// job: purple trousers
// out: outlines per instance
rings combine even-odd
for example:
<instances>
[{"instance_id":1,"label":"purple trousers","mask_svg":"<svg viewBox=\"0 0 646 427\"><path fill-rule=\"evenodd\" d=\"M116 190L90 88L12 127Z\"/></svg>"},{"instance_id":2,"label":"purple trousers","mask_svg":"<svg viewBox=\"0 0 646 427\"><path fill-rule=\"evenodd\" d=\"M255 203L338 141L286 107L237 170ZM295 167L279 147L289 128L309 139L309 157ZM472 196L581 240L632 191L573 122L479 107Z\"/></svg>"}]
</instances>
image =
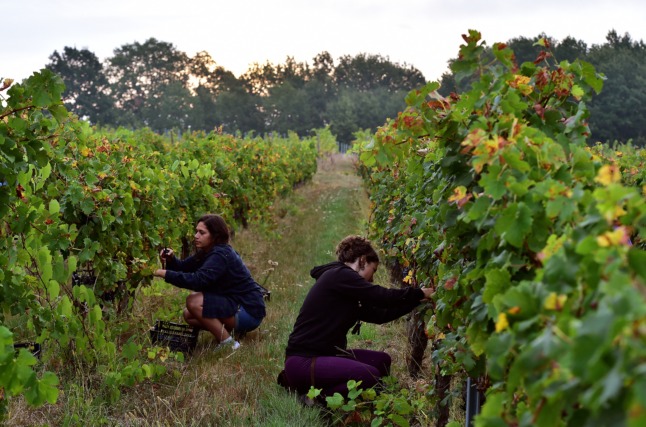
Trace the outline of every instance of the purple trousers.
<instances>
[{"instance_id":1,"label":"purple trousers","mask_svg":"<svg viewBox=\"0 0 646 427\"><path fill-rule=\"evenodd\" d=\"M320 356L316 357L290 356L285 360L285 374L289 387L296 390L300 394L307 393L311 386L322 390L321 395L330 396L338 392L346 397L348 391L347 384L348 380L362 381L360 388L367 389L377 384L381 377L390 375L391 357L385 352L361 349L355 349L347 351L347 355L341 356Z\"/></svg>"}]
</instances>

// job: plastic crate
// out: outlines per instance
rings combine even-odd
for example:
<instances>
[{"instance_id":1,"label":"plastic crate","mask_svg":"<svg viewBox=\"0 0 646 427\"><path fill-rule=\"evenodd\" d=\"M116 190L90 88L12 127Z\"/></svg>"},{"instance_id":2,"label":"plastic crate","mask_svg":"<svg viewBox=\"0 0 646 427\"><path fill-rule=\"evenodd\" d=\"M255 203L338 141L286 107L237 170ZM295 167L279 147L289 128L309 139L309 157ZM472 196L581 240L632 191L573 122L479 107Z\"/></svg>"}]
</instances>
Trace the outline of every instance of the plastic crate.
<instances>
[{"instance_id":1,"label":"plastic crate","mask_svg":"<svg viewBox=\"0 0 646 427\"><path fill-rule=\"evenodd\" d=\"M94 286L96 281L96 276L92 266L89 264L81 268L78 268L72 275L72 285L75 286L85 285L88 286Z\"/></svg>"},{"instance_id":2,"label":"plastic crate","mask_svg":"<svg viewBox=\"0 0 646 427\"><path fill-rule=\"evenodd\" d=\"M150 335L152 343L162 346L167 346L173 351L177 352L190 353L196 346L199 333L199 329L188 325L180 324L167 321L163 321L157 320L154 326L150 330Z\"/></svg>"},{"instance_id":3,"label":"plastic crate","mask_svg":"<svg viewBox=\"0 0 646 427\"><path fill-rule=\"evenodd\" d=\"M269 301L270 301L271 296L271 292L267 289L260 285L262 295L264 300Z\"/></svg>"},{"instance_id":4,"label":"plastic crate","mask_svg":"<svg viewBox=\"0 0 646 427\"><path fill-rule=\"evenodd\" d=\"M37 343L33 342L25 342L23 343L15 343L14 345L14 349L17 353L22 348L26 349L39 359L40 359L41 353L41 345Z\"/></svg>"}]
</instances>

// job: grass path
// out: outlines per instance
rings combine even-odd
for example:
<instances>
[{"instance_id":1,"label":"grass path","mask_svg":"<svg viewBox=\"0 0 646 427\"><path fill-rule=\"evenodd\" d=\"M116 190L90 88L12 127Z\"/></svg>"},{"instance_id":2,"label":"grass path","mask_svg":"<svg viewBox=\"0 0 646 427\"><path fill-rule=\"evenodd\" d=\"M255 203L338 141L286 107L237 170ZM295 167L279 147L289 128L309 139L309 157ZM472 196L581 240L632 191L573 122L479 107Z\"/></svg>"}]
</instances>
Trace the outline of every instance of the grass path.
<instances>
[{"instance_id":1,"label":"grass path","mask_svg":"<svg viewBox=\"0 0 646 427\"><path fill-rule=\"evenodd\" d=\"M309 276L309 270L314 266L334 260L333 252L337 243L348 234L364 234L369 210L369 201L350 158L338 156L321 162L319 169L312 182L301 187L274 208L277 223L270 229L259 229L253 226L236 234L232 244L249 266L256 280L271 291L271 301L267 304L268 314L259 331L244 338L241 349L231 354L223 353L214 354L212 350L212 338L202 331L196 352L162 382L140 386L126 394L118 406L107 411L111 423L136 426L310 426L323 425L316 410L301 407L296 400L276 384L276 376L282 367L286 342L303 299L313 280ZM279 263L272 272L269 261Z\"/></svg>"}]
</instances>

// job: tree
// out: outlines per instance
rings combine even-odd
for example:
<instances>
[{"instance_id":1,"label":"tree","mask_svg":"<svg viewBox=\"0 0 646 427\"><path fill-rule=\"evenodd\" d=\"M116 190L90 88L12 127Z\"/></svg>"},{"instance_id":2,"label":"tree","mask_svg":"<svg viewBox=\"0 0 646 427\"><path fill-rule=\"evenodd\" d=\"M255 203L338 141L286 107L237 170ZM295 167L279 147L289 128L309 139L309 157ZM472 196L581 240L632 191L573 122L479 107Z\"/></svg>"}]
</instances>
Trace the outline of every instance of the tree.
<instances>
[{"instance_id":1,"label":"tree","mask_svg":"<svg viewBox=\"0 0 646 427\"><path fill-rule=\"evenodd\" d=\"M216 116L217 103L217 99L220 94L226 91L236 90L240 89L244 90L243 83L236 78L231 72L218 65L208 53L203 51L198 53L190 59L190 65L189 65L192 87L192 91L194 95L192 113L189 121L193 129L200 129L209 131L220 125Z\"/></svg>"},{"instance_id":2,"label":"tree","mask_svg":"<svg viewBox=\"0 0 646 427\"><path fill-rule=\"evenodd\" d=\"M188 88L189 68L189 60L186 54L176 49L172 44L158 41L154 38L150 38L142 44L137 42L124 45L114 50L114 56L109 59L108 74L111 81L115 97L118 99L117 106L121 111L121 124L133 126L148 126L152 123L158 123L160 118L154 115L157 111L155 105L164 95L164 90L172 87L176 92L178 84ZM163 130L158 127L154 130Z\"/></svg>"},{"instance_id":3,"label":"tree","mask_svg":"<svg viewBox=\"0 0 646 427\"><path fill-rule=\"evenodd\" d=\"M356 91L345 89L340 91L337 97L328 104L326 114L330 124L330 129L340 142L345 143L352 141L353 133L361 128L358 125L359 118L358 117L357 106L355 100Z\"/></svg>"},{"instance_id":4,"label":"tree","mask_svg":"<svg viewBox=\"0 0 646 427\"><path fill-rule=\"evenodd\" d=\"M335 67L333 58L326 50L316 55L313 59L313 65L311 73L313 79L323 82L326 82L331 80Z\"/></svg>"},{"instance_id":5,"label":"tree","mask_svg":"<svg viewBox=\"0 0 646 427\"><path fill-rule=\"evenodd\" d=\"M217 123L221 124L226 132L231 133L238 131L245 133L252 132L261 133L265 132L265 119L258 107L260 102L259 97L246 91L242 88L236 88L219 93L216 103L215 118Z\"/></svg>"},{"instance_id":6,"label":"tree","mask_svg":"<svg viewBox=\"0 0 646 427\"><path fill-rule=\"evenodd\" d=\"M339 62L334 71L334 77L338 86L342 86L354 88L361 91L366 91L380 87L384 87L393 90L409 90L424 85L426 81L422 73L418 70L412 67L391 62L390 60L379 55L359 54L353 57L348 55L340 57Z\"/></svg>"},{"instance_id":7,"label":"tree","mask_svg":"<svg viewBox=\"0 0 646 427\"><path fill-rule=\"evenodd\" d=\"M568 36L555 46L553 50L556 58L560 61L566 60L572 62L578 59L586 59L588 52L588 48L586 43L569 36Z\"/></svg>"},{"instance_id":8,"label":"tree","mask_svg":"<svg viewBox=\"0 0 646 427\"><path fill-rule=\"evenodd\" d=\"M45 67L61 77L66 87L63 97L64 103L68 110L81 118L87 119L94 123L111 123L113 119L113 112L114 102L110 94L109 84L102 65L94 53L86 49L80 49L69 47L64 47L63 52L54 51L49 57L50 61Z\"/></svg>"},{"instance_id":9,"label":"tree","mask_svg":"<svg viewBox=\"0 0 646 427\"><path fill-rule=\"evenodd\" d=\"M277 85L279 81L279 72L278 68L268 61L263 66L259 65L258 63L254 63L250 69L239 78L244 82L244 83L248 92L254 95L265 96L269 95L269 89Z\"/></svg>"},{"instance_id":10,"label":"tree","mask_svg":"<svg viewBox=\"0 0 646 427\"><path fill-rule=\"evenodd\" d=\"M190 125L193 114L193 103L194 99L188 88L178 81L172 81L165 85L156 87L154 92L149 94L149 101L141 111L148 127L159 132L164 132L173 128L184 129Z\"/></svg>"},{"instance_id":11,"label":"tree","mask_svg":"<svg viewBox=\"0 0 646 427\"><path fill-rule=\"evenodd\" d=\"M602 92L592 100L589 107L590 111L590 126L594 140L605 142L620 141L625 142L631 139L638 145L642 146L646 144L646 45L641 41L637 42L632 40L629 34L620 37L614 30L609 32L606 44L592 46L588 58L598 71L604 74L606 78Z\"/></svg>"},{"instance_id":12,"label":"tree","mask_svg":"<svg viewBox=\"0 0 646 427\"><path fill-rule=\"evenodd\" d=\"M318 127L314 118L315 114L307 92L302 88L295 88L288 80L281 85L270 89L270 95L263 102L263 110L265 114L268 129L286 135L288 131L293 131L300 135L305 135L312 129Z\"/></svg>"}]
</instances>

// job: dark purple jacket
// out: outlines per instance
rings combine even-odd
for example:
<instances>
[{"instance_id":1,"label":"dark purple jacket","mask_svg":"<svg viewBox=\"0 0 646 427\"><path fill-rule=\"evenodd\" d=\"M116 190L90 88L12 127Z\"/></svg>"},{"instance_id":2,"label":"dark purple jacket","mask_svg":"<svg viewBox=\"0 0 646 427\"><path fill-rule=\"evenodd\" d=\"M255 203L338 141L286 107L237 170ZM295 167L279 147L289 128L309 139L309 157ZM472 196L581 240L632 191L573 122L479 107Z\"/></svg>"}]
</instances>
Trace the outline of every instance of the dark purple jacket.
<instances>
[{"instance_id":1,"label":"dark purple jacket","mask_svg":"<svg viewBox=\"0 0 646 427\"><path fill-rule=\"evenodd\" d=\"M342 354L347 345L347 334L351 327L358 321L381 324L397 319L416 307L424 297L422 290L415 288L389 289L372 284L361 277L356 271L339 261L313 268L310 275L317 280L307 295L296 320L293 330L289 337L285 356L296 355L309 357L337 355Z\"/></svg>"}]
</instances>

